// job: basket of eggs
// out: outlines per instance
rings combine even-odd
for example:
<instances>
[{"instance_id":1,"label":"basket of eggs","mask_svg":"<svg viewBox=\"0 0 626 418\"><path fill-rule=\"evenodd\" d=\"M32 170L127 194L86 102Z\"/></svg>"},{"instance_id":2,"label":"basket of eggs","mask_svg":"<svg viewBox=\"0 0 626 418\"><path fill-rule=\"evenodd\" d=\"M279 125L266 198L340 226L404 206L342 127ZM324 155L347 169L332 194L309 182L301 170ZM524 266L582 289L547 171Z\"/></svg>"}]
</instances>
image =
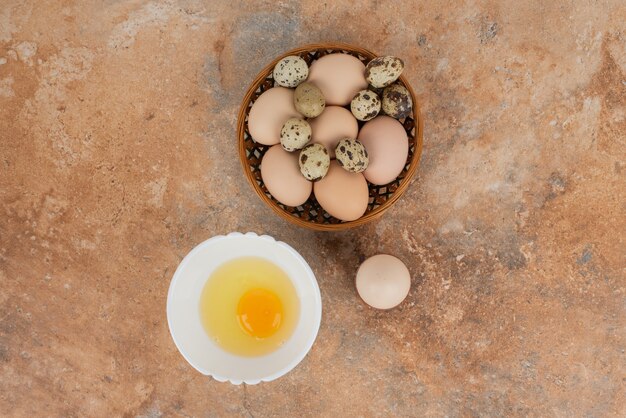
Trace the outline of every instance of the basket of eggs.
<instances>
[{"instance_id":1,"label":"basket of eggs","mask_svg":"<svg viewBox=\"0 0 626 418\"><path fill-rule=\"evenodd\" d=\"M238 116L239 155L247 178L259 197L279 215L292 223L315 230L342 230L361 225L380 217L406 190L418 166L423 143L423 124L414 92L402 74L405 65L401 59L389 56L379 57L366 49L339 43L307 45L288 52L277 58L261 71L247 91Z\"/></svg>"}]
</instances>

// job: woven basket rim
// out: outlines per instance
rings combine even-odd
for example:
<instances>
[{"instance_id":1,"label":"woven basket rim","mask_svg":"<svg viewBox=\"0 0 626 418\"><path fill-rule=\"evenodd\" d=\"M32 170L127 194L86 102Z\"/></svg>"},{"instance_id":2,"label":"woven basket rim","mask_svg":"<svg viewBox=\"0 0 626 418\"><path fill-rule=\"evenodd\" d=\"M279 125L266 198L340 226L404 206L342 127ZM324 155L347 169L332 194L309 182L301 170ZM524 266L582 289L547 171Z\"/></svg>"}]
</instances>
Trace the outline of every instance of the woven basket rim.
<instances>
[{"instance_id":1,"label":"woven basket rim","mask_svg":"<svg viewBox=\"0 0 626 418\"><path fill-rule=\"evenodd\" d=\"M407 190L418 168L422 152L423 142L423 123L418 100L410 84L404 75L400 75L400 80L408 90L413 100L413 118L415 122L415 148L406 174L391 196L382 204L356 220L331 224L311 222L295 216L285 210L267 196L257 183L251 171L246 152L245 139L245 117L252 97L262 83L271 73L278 60L290 55L297 55L318 50L337 51L347 51L356 53L370 59L379 56L368 50L351 44L336 42L328 42L305 45L288 51L278 56L262 69L251 83L243 99L239 110L237 128L239 156L245 176L255 192L274 212L284 219L299 226L318 231L339 231L357 227L377 219L397 201Z\"/></svg>"}]
</instances>

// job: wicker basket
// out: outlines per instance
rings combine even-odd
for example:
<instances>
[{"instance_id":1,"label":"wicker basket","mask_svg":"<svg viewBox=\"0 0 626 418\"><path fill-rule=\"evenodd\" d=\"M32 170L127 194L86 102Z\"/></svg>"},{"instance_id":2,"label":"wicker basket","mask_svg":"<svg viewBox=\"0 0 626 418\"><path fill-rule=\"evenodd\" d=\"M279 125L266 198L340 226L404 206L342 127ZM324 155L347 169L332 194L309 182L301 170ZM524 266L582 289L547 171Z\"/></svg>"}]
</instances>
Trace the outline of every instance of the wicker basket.
<instances>
[{"instance_id":1,"label":"wicker basket","mask_svg":"<svg viewBox=\"0 0 626 418\"><path fill-rule=\"evenodd\" d=\"M365 49L346 44L336 43L324 43L307 45L282 54L265 67L253 81L243 100L238 117L238 129L239 152L245 175L259 197L279 215L294 224L314 230L337 231L362 225L378 218L397 201L407 189L411 179L417 169L422 151L423 135L423 121L420 114L418 101L411 87L402 75L399 80L409 91L413 100L413 115L401 121L409 137L409 151L405 167L395 181L383 186L378 186L368 183L369 191L369 203L365 214L357 220L346 222L336 219L323 210L312 194L303 205L296 207L285 206L273 198L263 183L260 170L261 161L264 154L269 147L255 142L249 134L247 124L249 112L256 99L264 92L274 86L272 75L273 68L279 60L289 55L300 55L309 65L315 60L330 53L340 52L347 53L356 57L366 64L377 55ZM360 121L359 128L363 125Z\"/></svg>"}]
</instances>

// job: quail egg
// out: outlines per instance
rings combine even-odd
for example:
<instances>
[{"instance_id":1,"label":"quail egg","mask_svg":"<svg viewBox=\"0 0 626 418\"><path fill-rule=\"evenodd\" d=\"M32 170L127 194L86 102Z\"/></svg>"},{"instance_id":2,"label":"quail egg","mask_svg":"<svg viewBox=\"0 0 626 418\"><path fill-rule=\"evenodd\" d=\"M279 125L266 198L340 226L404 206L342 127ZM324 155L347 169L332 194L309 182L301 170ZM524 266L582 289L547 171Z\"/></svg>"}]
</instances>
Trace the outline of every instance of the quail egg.
<instances>
[{"instance_id":1,"label":"quail egg","mask_svg":"<svg viewBox=\"0 0 626 418\"><path fill-rule=\"evenodd\" d=\"M325 177L329 169L330 163L330 157L326 148L320 144L315 143L306 146L300 153L299 160L300 171L307 180L314 181L318 181Z\"/></svg>"},{"instance_id":2,"label":"quail egg","mask_svg":"<svg viewBox=\"0 0 626 418\"><path fill-rule=\"evenodd\" d=\"M291 152L301 149L311 140L312 131L309 123L305 120L298 118L291 118L286 121L281 130L280 135L280 142L282 146L286 151Z\"/></svg>"},{"instance_id":3,"label":"quail egg","mask_svg":"<svg viewBox=\"0 0 626 418\"><path fill-rule=\"evenodd\" d=\"M404 68L404 64L402 60L396 57L390 56L385 56L383 57L378 57L370 61L366 67L365 74L365 78L369 84L376 88L382 88L391 84L397 80L401 74Z\"/></svg>"},{"instance_id":4,"label":"quail egg","mask_svg":"<svg viewBox=\"0 0 626 418\"><path fill-rule=\"evenodd\" d=\"M321 114L325 107L325 99L320 89L312 83L304 82L297 86L294 93L294 104L297 111L307 117L314 118Z\"/></svg>"},{"instance_id":5,"label":"quail egg","mask_svg":"<svg viewBox=\"0 0 626 418\"><path fill-rule=\"evenodd\" d=\"M284 87L294 88L307 79L309 72L308 66L304 59L298 56L292 55L293 56L288 56L280 60L275 66L273 72L273 77L276 83L277 84Z\"/></svg>"},{"instance_id":6,"label":"quail egg","mask_svg":"<svg viewBox=\"0 0 626 418\"><path fill-rule=\"evenodd\" d=\"M365 121L371 120L380 113L381 106L381 102L377 94L370 90L361 90L353 99L351 103L351 109L352 113L358 120Z\"/></svg>"},{"instance_id":7,"label":"quail egg","mask_svg":"<svg viewBox=\"0 0 626 418\"><path fill-rule=\"evenodd\" d=\"M412 111L412 99L408 90L403 85L396 83L384 88L382 96L382 110L388 115L397 119L401 119L410 115Z\"/></svg>"},{"instance_id":8,"label":"quail egg","mask_svg":"<svg viewBox=\"0 0 626 418\"><path fill-rule=\"evenodd\" d=\"M336 147L335 153L338 164L348 171L357 173L362 172L368 167L369 161L368 154L363 144L359 141L354 139L347 138L341 140Z\"/></svg>"}]
</instances>

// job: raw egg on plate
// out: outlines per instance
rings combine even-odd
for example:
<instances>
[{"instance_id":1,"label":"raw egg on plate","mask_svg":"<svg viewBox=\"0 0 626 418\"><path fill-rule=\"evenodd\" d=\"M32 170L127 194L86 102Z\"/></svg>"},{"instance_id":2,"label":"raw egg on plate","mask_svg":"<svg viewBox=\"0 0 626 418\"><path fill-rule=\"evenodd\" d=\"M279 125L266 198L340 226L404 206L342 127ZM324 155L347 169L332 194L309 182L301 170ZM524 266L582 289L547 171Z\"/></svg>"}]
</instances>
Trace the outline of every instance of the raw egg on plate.
<instances>
[{"instance_id":1,"label":"raw egg on plate","mask_svg":"<svg viewBox=\"0 0 626 418\"><path fill-rule=\"evenodd\" d=\"M278 349L292 334L299 319L299 302L296 291L287 274L279 267L267 260L259 257L243 257L226 262L214 271L205 284L200 301L200 312L202 323L208 336L224 350L236 355L247 356L262 356Z\"/></svg>"}]
</instances>

